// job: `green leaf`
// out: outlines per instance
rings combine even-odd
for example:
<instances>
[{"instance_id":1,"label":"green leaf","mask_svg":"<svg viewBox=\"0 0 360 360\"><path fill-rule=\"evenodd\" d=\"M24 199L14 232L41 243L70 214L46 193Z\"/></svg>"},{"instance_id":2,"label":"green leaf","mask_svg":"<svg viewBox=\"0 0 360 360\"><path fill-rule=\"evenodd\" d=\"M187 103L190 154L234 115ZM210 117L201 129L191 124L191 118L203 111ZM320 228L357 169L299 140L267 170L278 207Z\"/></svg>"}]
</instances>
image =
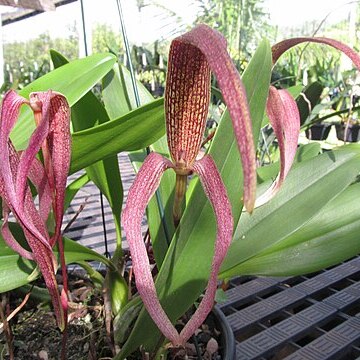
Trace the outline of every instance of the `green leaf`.
<instances>
[{"instance_id":1,"label":"green leaf","mask_svg":"<svg viewBox=\"0 0 360 360\"><path fill-rule=\"evenodd\" d=\"M111 209L114 221L116 233L117 246L121 247L121 230L120 217L123 200L123 191L117 155L114 155L95 163L86 168L86 172L90 178L107 199ZM90 89L72 108L72 122L74 131L80 131L88 128L92 128L95 124L101 124L110 121L107 113L103 105ZM69 61L59 53L52 51L51 54L54 66L65 66Z\"/></svg>"},{"instance_id":2,"label":"green leaf","mask_svg":"<svg viewBox=\"0 0 360 360\"><path fill-rule=\"evenodd\" d=\"M115 224L116 238L117 247L121 247L122 240L120 219L123 201L123 188L120 173L119 165L117 156L115 155L96 163L86 168L87 174L101 192L107 199L112 212L114 224Z\"/></svg>"},{"instance_id":3,"label":"green leaf","mask_svg":"<svg viewBox=\"0 0 360 360\"><path fill-rule=\"evenodd\" d=\"M117 118L137 108L131 80L130 72L123 66L115 64L113 68L103 79L103 89L102 93L106 110L112 120ZM139 80L136 82L140 100L140 104L144 105L154 100L153 97Z\"/></svg>"},{"instance_id":4,"label":"green leaf","mask_svg":"<svg viewBox=\"0 0 360 360\"><path fill-rule=\"evenodd\" d=\"M359 240L360 226L360 204L359 200L360 192L360 184L358 183L350 186L338 195L331 201L313 218L306 224L289 236L257 255L239 265L237 269L241 274L247 274L273 276L284 276L304 274L316 271L336 264L360 253L360 244Z\"/></svg>"},{"instance_id":5,"label":"green leaf","mask_svg":"<svg viewBox=\"0 0 360 360\"><path fill-rule=\"evenodd\" d=\"M115 56L108 54L96 54L82 59L76 60L60 68L56 69L36 80L21 90L19 94L27 98L31 92L38 91L45 91L49 89L60 92L66 96L70 106L74 105L77 101L91 89L112 67L116 60ZM35 127L32 112L28 106L24 106L21 112L20 118L11 135L12 140L18 149L24 149L27 145L28 140Z\"/></svg>"},{"instance_id":6,"label":"green leaf","mask_svg":"<svg viewBox=\"0 0 360 360\"><path fill-rule=\"evenodd\" d=\"M96 162L97 161L118 153L122 151L129 151L141 149L151 144L164 135L165 131L163 99L159 99L137 109L119 118L83 131L73 133L72 138L72 157L70 173L73 173Z\"/></svg>"},{"instance_id":7,"label":"green leaf","mask_svg":"<svg viewBox=\"0 0 360 360\"><path fill-rule=\"evenodd\" d=\"M306 144L304 145L300 145L296 153L294 160L293 167L297 163L314 157L320 153L321 147L317 141L313 143ZM274 181L279 172L279 162L276 162L270 165L263 166L257 169L257 175L258 183L261 183L265 181L270 179Z\"/></svg>"},{"instance_id":8,"label":"green leaf","mask_svg":"<svg viewBox=\"0 0 360 360\"><path fill-rule=\"evenodd\" d=\"M69 61L64 55L63 55L59 52L53 49L50 49L50 57L54 67L56 69L70 62Z\"/></svg>"},{"instance_id":9,"label":"green leaf","mask_svg":"<svg viewBox=\"0 0 360 360\"><path fill-rule=\"evenodd\" d=\"M87 273L92 283L93 284L101 291L104 285L104 278L99 272L95 270L93 266L84 261L77 261L77 264L81 266Z\"/></svg>"},{"instance_id":10,"label":"green leaf","mask_svg":"<svg viewBox=\"0 0 360 360\"><path fill-rule=\"evenodd\" d=\"M208 279L216 232L216 227L212 209L198 182L192 194L181 221L156 280L156 286L160 300L168 316L173 320L179 317L193 304L204 289ZM226 113L221 121L212 144L210 151L220 171L233 206L234 216L237 220L241 213L242 175L237 145L234 139L231 121ZM258 139L261 124L265 108L272 66L270 44L263 40L243 76L244 83L249 101L251 116L253 120L254 138ZM161 335L145 310L143 309L138 318L133 330L124 346L121 354L124 358L142 344L146 350L153 350L158 342Z\"/></svg>"},{"instance_id":11,"label":"green leaf","mask_svg":"<svg viewBox=\"0 0 360 360\"><path fill-rule=\"evenodd\" d=\"M286 89L291 95L294 99L298 98L303 89L303 85L296 85L292 86Z\"/></svg>"},{"instance_id":12,"label":"green leaf","mask_svg":"<svg viewBox=\"0 0 360 360\"><path fill-rule=\"evenodd\" d=\"M242 264L253 257L270 248L295 232L315 215L328 203L354 181L360 170L360 145L357 149L351 148L325 153L301 163L294 167L288 176L285 183L276 197L263 206L255 210L252 215L244 213L236 227L234 238L225 260L222 265L220 277L225 278L241 274Z\"/></svg>"},{"instance_id":13,"label":"green leaf","mask_svg":"<svg viewBox=\"0 0 360 360\"><path fill-rule=\"evenodd\" d=\"M110 292L111 304L112 313L116 316L128 301L128 288L126 280L121 275L118 270L109 270L108 275L108 279Z\"/></svg>"},{"instance_id":14,"label":"green leaf","mask_svg":"<svg viewBox=\"0 0 360 360\"><path fill-rule=\"evenodd\" d=\"M31 276L37 265L32 261L26 260L20 257L19 255L6 245L1 235L0 236L0 293L12 290L28 283L33 280ZM64 237L65 259L67 264L79 261L98 261L103 263L108 266L112 266L111 265L108 259L94 251L85 247L78 243L70 239ZM12 232L17 240L23 243L26 243L23 233L19 225L11 222L10 226Z\"/></svg>"}]
</instances>

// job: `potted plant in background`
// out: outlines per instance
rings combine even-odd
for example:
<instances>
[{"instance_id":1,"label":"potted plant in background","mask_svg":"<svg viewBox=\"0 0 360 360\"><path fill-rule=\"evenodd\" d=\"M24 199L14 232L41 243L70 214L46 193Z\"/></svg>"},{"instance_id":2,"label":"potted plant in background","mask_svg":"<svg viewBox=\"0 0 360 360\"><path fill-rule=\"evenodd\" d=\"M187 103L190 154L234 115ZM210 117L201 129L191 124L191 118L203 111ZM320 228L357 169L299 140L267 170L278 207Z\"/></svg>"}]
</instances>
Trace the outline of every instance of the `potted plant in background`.
<instances>
[{"instance_id":1,"label":"potted plant in background","mask_svg":"<svg viewBox=\"0 0 360 360\"><path fill-rule=\"evenodd\" d=\"M351 87L349 91L344 94L340 94L340 98L334 103L333 107L337 110L348 110L343 112L340 117L341 121L336 123L336 130L337 138L345 142L358 142L360 139L360 132L359 134L360 127L358 117L358 112L356 107L358 103L359 99L360 90L360 86L350 78L346 83L349 83Z\"/></svg>"},{"instance_id":2,"label":"potted plant in background","mask_svg":"<svg viewBox=\"0 0 360 360\"><path fill-rule=\"evenodd\" d=\"M298 43L309 41L328 44L345 52L360 69L360 58L355 52L339 42L323 38L296 38L279 43L271 49L267 41L261 43L241 80L227 53L224 39L216 32L202 25L174 41L169 62L168 84L165 110L169 140L169 150L164 141L164 112L162 99L155 100L139 85L141 96L147 104L135 110L134 98L129 90L130 77L127 71L115 64L115 58L110 55L96 55L64 65L38 80L22 91L23 97L35 90L43 91L51 88L64 94L73 110L73 121L83 121L83 127L72 134L72 155L70 173L86 168L87 176L106 192L120 233L119 205L114 199L122 193L120 178L109 177L113 172L111 157L122 151L133 151L149 146L159 154L151 153L144 162L145 153L141 151L132 155L135 168L144 163L130 193L123 219L131 249L132 261L140 295L128 300L128 287L123 277L121 233L114 258L110 260L65 238L65 260L69 263L96 259L106 264L111 273L103 284L113 306L115 338L122 348L115 358L123 358L140 349L149 354L164 353L172 345L183 345L203 321L213 305L218 278L225 280L239 274L272 275L301 274L332 265L360 252L359 243L352 238L358 227L348 229L329 243L326 238L301 236L301 232L307 222L351 186L360 171L360 147L346 147L320 155L297 147L300 117L295 101L288 91L270 86L271 68L281 54ZM206 118L209 92L210 69L215 73L229 111L225 112L207 153L200 161L196 159ZM262 168L260 195L255 202L255 183L260 170L255 167L255 148L264 116L265 106L279 143L281 162ZM1 241L0 265L1 291L7 291L28 283L39 275L30 260L25 268L19 266L19 256ZM148 202L147 214L153 253L158 271L154 284L142 238L139 224ZM17 150L24 149L31 130L30 112L19 114L21 121L11 136ZM179 334L173 324L187 312L200 297L200 305ZM88 92L103 76L103 104ZM198 179L194 175L187 186L188 174L198 172L205 190L205 194ZM331 226L337 226L343 221L342 214L336 214ZM252 215L242 212L243 200L250 211L256 207ZM68 189L66 205L74 194L73 187ZM76 182L76 191L85 183L83 178ZM160 177L167 167L175 169L176 175L169 170ZM38 148L43 141L33 137ZM151 197L159 185L159 196ZM242 164L235 143L239 144ZM213 221L213 207L218 225ZM289 171L294 158L297 164ZM11 270L13 281L7 278ZM64 84L63 78L72 79Z\"/></svg>"},{"instance_id":3,"label":"potted plant in background","mask_svg":"<svg viewBox=\"0 0 360 360\"><path fill-rule=\"evenodd\" d=\"M325 140L327 139L331 129L332 124L330 123L316 123L309 128L305 130L306 134L306 137L310 140Z\"/></svg>"},{"instance_id":4,"label":"potted plant in background","mask_svg":"<svg viewBox=\"0 0 360 360\"><path fill-rule=\"evenodd\" d=\"M300 115L301 126L305 127L305 131L306 137L310 140L326 140L329 134L332 124L327 122L317 121L318 114L322 110L323 106L321 103L322 95L324 90L324 86L317 81L315 81L307 86L301 91L296 100Z\"/></svg>"},{"instance_id":5,"label":"potted plant in background","mask_svg":"<svg viewBox=\"0 0 360 360\"><path fill-rule=\"evenodd\" d=\"M358 142L360 139L360 125L358 120L353 120L349 119L335 124L336 130L337 138L345 142Z\"/></svg>"}]
</instances>

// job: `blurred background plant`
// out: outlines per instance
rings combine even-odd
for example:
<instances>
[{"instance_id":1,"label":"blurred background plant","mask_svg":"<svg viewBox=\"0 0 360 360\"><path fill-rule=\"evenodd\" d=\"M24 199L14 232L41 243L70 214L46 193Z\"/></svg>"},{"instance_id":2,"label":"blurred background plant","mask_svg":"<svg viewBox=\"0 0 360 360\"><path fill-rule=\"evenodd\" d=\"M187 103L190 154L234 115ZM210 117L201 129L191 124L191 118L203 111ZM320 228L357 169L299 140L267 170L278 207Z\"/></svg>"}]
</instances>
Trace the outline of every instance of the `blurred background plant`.
<instances>
[{"instance_id":1,"label":"blurred background plant","mask_svg":"<svg viewBox=\"0 0 360 360\"><path fill-rule=\"evenodd\" d=\"M278 15L271 8L275 2L271 0L198 0L189 5L189 14L186 14L186 5L182 8L162 1L148 0L133 0L125 10L125 18L132 18L127 25L132 30L138 25L143 29L149 28L149 34L141 31L130 37L132 60L137 77L156 97L162 95L164 87L168 48L171 39L198 23L205 23L221 32L227 38L229 51L238 68L242 73L260 40L265 37L272 43L280 39L301 34L307 36L316 34L332 37L358 48L358 36L356 30L360 21L359 3L351 2L339 7L349 15L336 20L332 18L337 9L333 4L333 11L321 18L285 26L276 24L272 19ZM71 60L83 55L82 42L87 41L88 53L111 52L118 57L120 63L128 65L118 25L113 19L105 23L101 19L103 9L98 9L98 16L89 13L93 5L84 0L82 9L84 17L79 19L79 2L65 2L70 4L58 8L72 7L78 14L67 21L65 36L54 36L47 31L40 33L35 37L23 40L21 35L16 39L11 28L15 20L7 21L8 17L3 13L3 39L4 77L3 92L9 88L20 88L52 69L48 50L55 49ZM305 86L316 81L320 82L325 87L324 98L328 96L340 96L349 91L348 79L355 81L355 71L345 72L351 67L337 52L325 47L310 46L297 48L287 53L277 65L272 79L277 85L286 87L301 84ZM23 20L30 23L34 19Z\"/></svg>"}]
</instances>

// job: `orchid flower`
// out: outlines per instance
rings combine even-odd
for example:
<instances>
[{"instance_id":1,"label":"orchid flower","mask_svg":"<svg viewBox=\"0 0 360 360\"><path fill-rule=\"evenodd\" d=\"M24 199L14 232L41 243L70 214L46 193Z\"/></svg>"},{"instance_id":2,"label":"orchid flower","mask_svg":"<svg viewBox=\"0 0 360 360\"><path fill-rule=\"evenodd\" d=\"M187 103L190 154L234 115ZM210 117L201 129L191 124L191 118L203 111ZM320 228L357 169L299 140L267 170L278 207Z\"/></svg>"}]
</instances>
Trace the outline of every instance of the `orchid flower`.
<instances>
[{"instance_id":1,"label":"orchid flower","mask_svg":"<svg viewBox=\"0 0 360 360\"><path fill-rule=\"evenodd\" d=\"M255 207L263 205L276 195L285 179L290 169L296 153L297 147L298 136L300 128L300 118L296 103L288 91L284 89L278 90L273 86L270 86L269 94L267 104L267 114L279 143L280 155L280 172L276 179L268 190L255 200ZM360 55L348 46L338 41L332 39L321 37L302 37L300 38L293 38L282 41L276 44L272 48L272 54L273 64L275 64L281 55L292 47L305 42L313 42L328 45L336 49L341 51L350 58L358 70L360 70Z\"/></svg>"},{"instance_id":2,"label":"orchid flower","mask_svg":"<svg viewBox=\"0 0 360 360\"><path fill-rule=\"evenodd\" d=\"M205 25L199 25L189 32L172 41L169 55L165 97L166 130L171 160L152 152L145 160L129 192L122 219L130 249L137 289L149 314L162 333L175 346L182 346L203 322L213 306L217 283L217 275L232 238L233 222L231 207L225 188L215 164L210 155L205 155L201 160L196 160L202 142L209 105L211 71L215 75L229 111L242 161L244 177L244 192L243 199L246 210L251 213L255 205L259 206L270 200L278 191L283 183L295 156L300 128L300 117L295 101L286 90L278 90L271 85L266 109L275 134L278 138L281 157L280 173L271 187L255 201L256 177L255 152L250 115L245 91L239 75L227 51L225 39L217 32ZM192 317L179 334L171 322L161 305L157 295L141 233L141 222L146 206L159 185L162 173L171 168L176 172L175 195L173 213L175 225L179 223L181 215L181 205L186 189L188 175L194 173L198 175L215 214L217 226L217 233L209 280L203 299ZM273 48L274 61L285 51L296 43L282 43ZM341 50L357 59L354 52L337 45Z\"/></svg>"},{"instance_id":3,"label":"orchid flower","mask_svg":"<svg viewBox=\"0 0 360 360\"><path fill-rule=\"evenodd\" d=\"M245 91L239 75L227 52L225 39L217 32L204 25L200 25L193 30L173 40L168 61L168 71L165 96L165 109L168 144L172 161L156 153L151 153L144 162L129 192L122 219L131 252L137 288L147 310L159 329L174 346L182 346L203 322L213 306L217 283L217 274L232 239L233 223L231 208L224 185L214 162L210 155L206 155L200 160L196 160L202 141L209 107L211 71L215 74L232 118L234 131L240 151L244 175L244 204L248 211L252 211L255 200L256 176L255 150L253 140L251 121ZM206 195L210 201L216 217L217 233L210 277L205 294L197 310L179 334L161 306L157 295L141 233L141 220L147 204L159 185L162 173L171 168L176 172L175 200L173 213L175 224L179 222L181 214L181 203L185 193L188 175L194 173L199 176Z\"/></svg>"},{"instance_id":4,"label":"orchid flower","mask_svg":"<svg viewBox=\"0 0 360 360\"><path fill-rule=\"evenodd\" d=\"M70 112L68 104L64 96L51 91L34 93L30 94L30 101L12 91L8 91L3 98L0 120L0 195L3 200L3 221L1 229L2 235L8 246L25 258L36 262L44 278L47 287L51 296L58 325L62 330L66 327L67 309L67 281L61 230L66 182L70 161ZM21 153L16 150L9 137L19 115L20 109L23 104L29 105L33 112L37 127L30 138L28 147ZM12 213L22 229L31 251L24 248L13 236L10 230L8 221L10 212ZM54 244L58 244L63 275L63 290L60 297L55 276L58 266L52 250ZM55 220L55 230L54 235L50 236L45 223L52 207ZM29 187L28 180L35 186L39 199L39 204L37 209ZM35 157L41 148L44 165Z\"/></svg>"}]
</instances>

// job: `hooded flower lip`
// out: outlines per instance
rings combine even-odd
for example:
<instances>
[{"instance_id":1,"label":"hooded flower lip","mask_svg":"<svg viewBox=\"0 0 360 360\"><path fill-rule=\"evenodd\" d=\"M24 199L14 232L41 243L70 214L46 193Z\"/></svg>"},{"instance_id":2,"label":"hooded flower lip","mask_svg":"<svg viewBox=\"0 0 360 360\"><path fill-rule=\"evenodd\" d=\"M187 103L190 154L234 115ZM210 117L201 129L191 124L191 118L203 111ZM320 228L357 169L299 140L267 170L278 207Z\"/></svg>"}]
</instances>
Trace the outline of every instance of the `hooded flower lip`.
<instances>
[{"instance_id":1,"label":"hooded flower lip","mask_svg":"<svg viewBox=\"0 0 360 360\"><path fill-rule=\"evenodd\" d=\"M198 48L191 46L179 40L174 40L171 45L168 67L167 84L165 92L165 110L168 144L171 156L176 168L180 174L182 169L186 170L193 164L200 149L202 139L205 128L209 105L210 95L210 69L206 58Z\"/></svg>"},{"instance_id":2,"label":"hooded flower lip","mask_svg":"<svg viewBox=\"0 0 360 360\"><path fill-rule=\"evenodd\" d=\"M70 162L70 111L65 97L60 94L50 91L30 94L30 102L13 91L9 91L4 97L1 110L0 127L0 195L3 199L3 214L2 235L9 246L25 258L35 260L43 276L51 296L59 328L64 329L66 325L66 296L60 296L55 276L57 264L51 248L58 243L63 272L64 291L66 295L67 287L66 270L65 266L62 241L60 232L63 214L63 208L66 180ZM37 126L30 139L27 149L21 153L16 151L10 139L10 133L19 115L20 107L24 104L28 104L34 110ZM31 252L23 248L12 235L8 224L9 212L12 212L23 231L30 248ZM55 215L55 234L51 239L46 226L46 221L52 207ZM28 181L32 182L36 189L39 197L38 209L33 200ZM43 155L46 163L45 168L36 156L40 149L43 148ZM36 106L33 105L36 98Z\"/></svg>"},{"instance_id":3,"label":"hooded flower lip","mask_svg":"<svg viewBox=\"0 0 360 360\"><path fill-rule=\"evenodd\" d=\"M215 75L232 120L235 135L240 152L244 176L244 192L243 197L244 205L248 211L252 212L254 206L256 189L256 163L255 148L253 140L251 120L245 90L238 72L227 51L225 38L221 34L202 24L172 41L169 57L170 66L168 71L165 98L165 106L168 142L171 155L174 161L178 157L180 152L195 154L185 159L185 163L193 161L199 151L203 136L208 109L210 90L210 70ZM174 148L172 139L177 139L179 146ZM176 67L176 74L180 74L174 79L174 67ZM195 79L190 78L191 72L195 74ZM187 103L182 107L176 105L180 103ZM189 62L189 54L194 58ZM198 75L201 70L203 75ZM204 99L200 99L203 93ZM185 148L180 145L186 144Z\"/></svg>"}]
</instances>

